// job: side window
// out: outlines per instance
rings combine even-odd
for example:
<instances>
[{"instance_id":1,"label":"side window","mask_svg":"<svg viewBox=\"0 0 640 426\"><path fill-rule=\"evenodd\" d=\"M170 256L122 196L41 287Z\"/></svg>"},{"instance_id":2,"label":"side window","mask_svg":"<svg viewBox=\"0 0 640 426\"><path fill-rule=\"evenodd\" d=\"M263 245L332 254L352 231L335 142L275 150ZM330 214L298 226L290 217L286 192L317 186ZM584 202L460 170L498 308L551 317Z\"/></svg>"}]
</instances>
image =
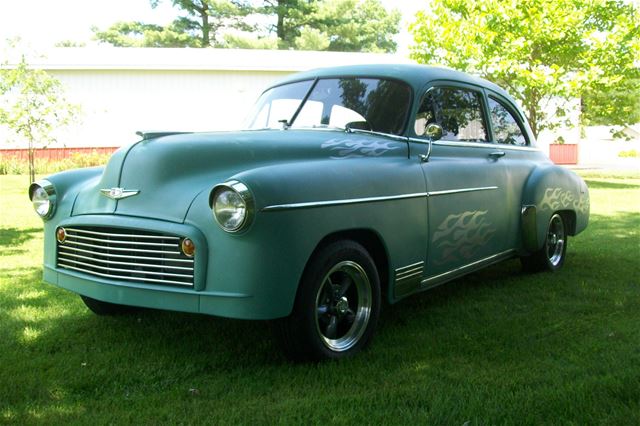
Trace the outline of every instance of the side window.
<instances>
[{"instance_id":1,"label":"side window","mask_svg":"<svg viewBox=\"0 0 640 426\"><path fill-rule=\"evenodd\" d=\"M495 140L498 143L515 145L520 146L527 146L527 141L518 122L511 112L501 103L489 96L488 102Z\"/></svg>"},{"instance_id":2,"label":"side window","mask_svg":"<svg viewBox=\"0 0 640 426\"><path fill-rule=\"evenodd\" d=\"M443 134L441 140L452 141L460 141L487 142L486 126L484 122L481 105L481 94L474 91L460 88L438 87L428 91L416 116L414 124L414 129L417 135L423 135L426 125L430 123L437 123L443 128Z\"/></svg>"}]
</instances>

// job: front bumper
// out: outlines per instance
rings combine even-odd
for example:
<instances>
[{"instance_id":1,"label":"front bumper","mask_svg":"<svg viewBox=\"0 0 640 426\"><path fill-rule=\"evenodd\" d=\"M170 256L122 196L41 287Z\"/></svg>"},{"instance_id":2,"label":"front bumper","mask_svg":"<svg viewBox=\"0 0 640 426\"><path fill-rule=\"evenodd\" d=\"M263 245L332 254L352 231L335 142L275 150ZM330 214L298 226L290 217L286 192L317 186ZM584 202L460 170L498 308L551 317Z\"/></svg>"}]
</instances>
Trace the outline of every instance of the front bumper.
<instances>
[{"instance_id":1,"label":"front bumper","mask_svg":"<svg viewBox=\"0 0 640 426\"><path fill-rule=\"evenodd\" d=\"M79 294L103 301L118 304L157 309L206 314L227 317L238 317L238 313L249 309L252 297L246 294L209 291L201 291L158 285L140 284L107 280L81 273L44 266L44 281Z\"/></svg>"}]
</instances>

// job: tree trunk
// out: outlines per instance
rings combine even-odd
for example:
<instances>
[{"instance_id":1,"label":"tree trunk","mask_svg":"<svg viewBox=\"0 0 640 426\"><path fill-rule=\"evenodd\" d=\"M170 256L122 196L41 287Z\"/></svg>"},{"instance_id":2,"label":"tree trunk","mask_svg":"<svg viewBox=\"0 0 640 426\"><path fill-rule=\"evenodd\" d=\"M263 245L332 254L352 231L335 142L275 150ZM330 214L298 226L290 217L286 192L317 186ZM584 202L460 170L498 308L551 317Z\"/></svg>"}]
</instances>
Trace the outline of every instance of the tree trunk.
<instances>
[{"instance_id":1,"label":"tree trunk","mask_svg":"<svg viewBox=\"0 0 640 426\"><path fill-rule=\"evenodd\" d=\"M202 22L202 32L201 47L205 48L210 46L210 28L209 24L208 5L203 1L203 7L199 11L201 16Z\"/></svg>"},{"instance_id":2,"label":"tree trunk","mask_svg":"<svg viewBox=\"0 0 640 426\"><path fill-rule=\"evenodd\" d=\"M284 24L284 19L286 14L287 4L287 0L278 0L277 9L276 7L277 13L277 37L280 42L283 43L285 42L285 36L286 36Z\"/></svg>"},{"instance_id":3,"label":"tree trunk","mask_svg":"<svg viewBox=\"0 0 640 426\"><path fill-rule=\"evenodd\" d=\"M35 181L35 150L33 141L30 137L29 141L28 154L29 169L30 183L36 182Z\"/></svg>"}]
</instances>

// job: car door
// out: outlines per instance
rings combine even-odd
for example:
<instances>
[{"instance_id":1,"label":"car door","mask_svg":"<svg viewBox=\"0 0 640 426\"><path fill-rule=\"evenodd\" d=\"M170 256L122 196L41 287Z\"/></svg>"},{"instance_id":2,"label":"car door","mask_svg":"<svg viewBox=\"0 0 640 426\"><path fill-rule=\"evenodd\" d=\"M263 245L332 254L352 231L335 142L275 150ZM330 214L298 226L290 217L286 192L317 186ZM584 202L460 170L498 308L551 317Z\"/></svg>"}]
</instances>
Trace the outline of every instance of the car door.
<instances>
[{"instance_id":1,"label":"car door","mask_svg":"<svg viewBox=\"0 0 640 426\"><path fill-rule=\"evenodd\" d=\"M475 264L489 262L509 248L508 233L509 214L506 170L502 161L503 151L489 141L489 130L483 91L475 86L444 82L431 87L425 92L414 121L415 137L411 138L412 152L422 159L422 166L428 193L428 247L426 255L426 277L423 281L423 287L428 287L450 278L450 274ZM430 144L424 134L424 128L431 123L437 123L442 129L442 137Z\"/></svg>"},{"instance_id":2,"label":"car door","mask_svg":"<svg viewBox=\"0 0 640 426\"><path fill-rule=\"evenodd\" d=\"M536 165L545 160L545 155L532 145L532 140L521 114L512 102L499 93L486 89L489 123L491 129L492 143L505 154L500 160L505 169L506 177L509 184L507 188L507 204L509 211L508 231L506 237L506 242L509 247L517 247L520 239L520 214L522 207L523 188L527 179Z\"/></svg>"}]
</instances>

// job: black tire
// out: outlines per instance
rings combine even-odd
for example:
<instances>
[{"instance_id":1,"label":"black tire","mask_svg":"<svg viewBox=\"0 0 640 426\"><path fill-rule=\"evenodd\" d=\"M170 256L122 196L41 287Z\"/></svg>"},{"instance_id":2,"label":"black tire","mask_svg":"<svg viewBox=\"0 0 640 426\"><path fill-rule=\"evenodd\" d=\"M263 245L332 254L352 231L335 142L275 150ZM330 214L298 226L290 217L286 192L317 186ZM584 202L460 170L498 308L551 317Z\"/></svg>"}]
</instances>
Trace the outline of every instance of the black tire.
<instances>
[{"instance_id":1,"label":"black tire","mask_svg":"<svg viewBox=\"0 0 640 426\"><path fill-rule=\"evenodd\" d=\"M101 316L107 316L118 315L132 312L134 308L129 306L110 303L101 301L91 298L87 296L80 295L81 298L85 305L95 314Z\"/></svg>"},{"instance_id":2,"label":"black tire","mask_svg":"<svg viewBox=\"0 0 640 426\"><path fill-rule=\"evenodd\" d=\"M550 219L544 243L541 249L528 256L521 257L521 262L525 271L530 272L534 272L549 271L554 272L560 269L564 263L566 254L568 239L566 223L561 214L555 212Z\"/></svg>"},{"instance_id":3,"label":"black tire","mask_svg":"<svg viewBox=\"0 0 640 426\"><path fill-rule=\"evenodd\" d=\"M275 325L276 336L288 358L295 361L320 361L330 359L338 359L354 355L366 347L370 342L375 331L380 311L380 280L375 263L364 247L353 241L345 240L331 243L318 251L307 266L301 280L292 314L288 317L277 321Z\"/></svg>"}]
</instances>

